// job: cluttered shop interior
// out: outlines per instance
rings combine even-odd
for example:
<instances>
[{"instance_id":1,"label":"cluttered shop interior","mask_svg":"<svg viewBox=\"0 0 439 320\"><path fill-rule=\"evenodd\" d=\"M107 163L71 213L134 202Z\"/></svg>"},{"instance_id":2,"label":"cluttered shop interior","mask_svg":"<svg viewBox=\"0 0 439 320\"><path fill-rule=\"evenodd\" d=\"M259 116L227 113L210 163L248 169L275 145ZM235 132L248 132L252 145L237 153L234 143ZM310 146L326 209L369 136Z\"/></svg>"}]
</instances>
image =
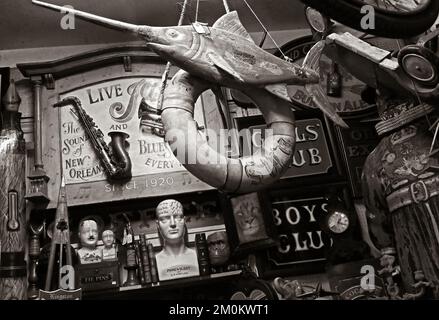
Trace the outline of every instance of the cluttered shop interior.
<instances>
[{"instance_id":1,"label":"cluttered shop interior","mask_svg":"<svg viewBox=\"0 0 439 320\"><path fill-rule=\"evenodd\" d=\"M0 38L0 300L167 300L171 299L224 300L430 300L439 299L439 119L436 107L439 99L439 1L287 0L184 0L116 1L2 0Z\"/></svg>"}]
</instances>

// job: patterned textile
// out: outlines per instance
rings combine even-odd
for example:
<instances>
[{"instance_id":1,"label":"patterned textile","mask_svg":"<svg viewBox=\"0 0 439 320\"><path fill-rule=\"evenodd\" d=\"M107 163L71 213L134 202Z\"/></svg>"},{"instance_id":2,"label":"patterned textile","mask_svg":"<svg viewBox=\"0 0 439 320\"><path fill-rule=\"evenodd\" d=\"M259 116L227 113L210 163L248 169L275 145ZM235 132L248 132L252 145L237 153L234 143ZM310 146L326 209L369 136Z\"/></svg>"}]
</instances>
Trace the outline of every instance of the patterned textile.
<instances>
[{"instance_id":1,"label":"patterned textile","mask_svg":"<svg viewBox=\"0 0 439 320\"><path fill-rule=\"evenodd\" d=\"M414 123L405 126L383 137L376 149L369 156L364 167L362 180L365 205L369 209L370 230L375 242L380 248L396 247L405 291L411 291L414 283L414 272L421 269L424 273L427 281L431 281L435 284L434 293L435 297L439 298L439 167L439 150L430 154L430 148L433 136L429 129L427 121L423 118Z\"/></svg>"}]
</instances>

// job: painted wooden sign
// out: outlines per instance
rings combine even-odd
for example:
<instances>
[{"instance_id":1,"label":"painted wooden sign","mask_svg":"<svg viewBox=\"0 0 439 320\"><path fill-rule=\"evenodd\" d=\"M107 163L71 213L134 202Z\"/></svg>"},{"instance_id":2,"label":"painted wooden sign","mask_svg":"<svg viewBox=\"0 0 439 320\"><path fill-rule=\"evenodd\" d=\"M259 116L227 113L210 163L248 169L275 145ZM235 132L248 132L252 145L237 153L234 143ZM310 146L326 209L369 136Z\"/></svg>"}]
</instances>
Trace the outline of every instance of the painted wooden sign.
<instances>
[{"instance_id":1,"label":"painted wooden sign","mask_svg":"<svg viewBox=\"0 0 439 320\"><path fill-rule=\"evenodd\" d=\"M362 197L361 177L365 161L370 153L374 150L377 145L379 140L374 127L371 123L362 123L357 121L355 122L349 123L351 129L337 129L337 130L342 142L342 150L349 175L349 180L351 185L351 189L355 197Z\"/></svg>"},{"instance_id":2,"label":"painted wooden sign","mask_svg":"<svg viewBox=\"0 0 439 320\"><path fill-rule=\"evenodd\" d=\"M75 290L67 290L59 289L55 291L48 291L40 290L39 293L39 300L81 300L82 298L82 288Z\"/></svg>"},{"instance_id":3,"label":"painted wooden sign","mask_svg":"<svg viewBox=\"0 0 439 320\"><path fill-rule=\"evenodd\" d=\"M87 136L72 107L62 107L60 111L60 144L62 167L66 182L69 205L108 201L122 200L141 197L146 195L150 196L204 190L212 188L191 175L174 156L169 146L162 136L154 134L154 112L151 112L156 106L161 84L160 79L155 77L145 78L133 78L113 79L103 83L99 83L62 94L61 99L71 96L77 97L81 101L83 109L94 121L98 129L102 131L105 140L108 145L111 140L108 133L114 131L121 131L129 135L127 139L128 145L127 149L132 163L132 179L122 184L118 183L110 183L107 179L102 166ZM195 118L199 125L203 125L204 121L201 98L195 109Z\"/></svg>"},{"instance_id":4,"label":"painted wooden sign","mask_svg":"<svg viewBox=\"0 0 439 320\"><path fill-rule=\"evenodd\" d=\"M322 123L318 118L312 119L300 120L296 121L296 146L292 164L282 178L289 178L314 175L327 173L332 166L331 156L328 147L327 142ZM260 148L262 140L264 139L266 133L265 129L266 125L255 125L248 127L249 130L244 140L243 153L245 156L251 154L252 150Z\"/></svg>"},{"instance_id":5,"label":"painted wooden sign","mask_svg":"<svg viewBox=\"0 0 439 320\"><path fill-rule=\"evenodd\" d=\"M323 271L326 260L325 256L327 250L332 246L332 240L322 230L319 223L327 213L327 200L322 197L317 196L311 198L291 199L296 197L286 197L274 198L272 204L272 212L278 235L278 239L279 245L266 251L263 270L264 274L269 275L278 275L282 273L293 274L319 272Z\"/></svg>"}]
</instances>

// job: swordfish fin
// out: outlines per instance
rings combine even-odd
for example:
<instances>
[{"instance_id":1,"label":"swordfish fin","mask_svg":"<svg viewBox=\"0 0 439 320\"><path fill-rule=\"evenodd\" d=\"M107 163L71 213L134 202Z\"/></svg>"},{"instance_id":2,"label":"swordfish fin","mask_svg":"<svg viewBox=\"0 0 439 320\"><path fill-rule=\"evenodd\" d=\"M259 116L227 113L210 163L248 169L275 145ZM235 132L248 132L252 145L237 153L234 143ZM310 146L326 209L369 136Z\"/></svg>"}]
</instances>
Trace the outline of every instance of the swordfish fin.
<instances>
[{"instance_id":1,"label":"swordfish fin","mask_svg":"<svg viewBox=\"0 0 439 320\"><path fill-rule=\"evenodd\" d=\"M233 68L225 59L215 53L211 52L209 54L208 52L208 57L215 66L221 70L232 76L238 80L242 82L244 82L244 80Z\"/></svg>"},{"instance_id":2,"label":"swordfish fin","mask_svg":"<svg viewBox=\"0 0 439 320\"><path fill-rule=\"evenodd\" d=\"M221 17L213 24L212 28L219 29L238 35L248 40L249 41L254 43L254 42L250 35L242 24L236 11L232 11L232 12L226 14Z\"/></svg>"},{"instance_id":3,"label":"swordfish fin","mask_svg":"<svg viewBox=\"0 0 439 320\"><path fill-rule=\"evenodd\" d=\"M292 100L288 93L287 85L285 84L273 84L271 85L266 85L265 88L266 90L280 98L289 102L292 102Z\"/></svg>"},{"instance_id":4,"label":"swordfish fin","mask_svg":"<svg viewBox=\"0 0 439 320\"><path fill-rule=\"evenodd\" d=\"M320 83L313 84L306 84L305 88L308 93L312 98L317 107L335 123L340 126L345 128L349 127L344 121L337 113L335 106L331 104L329 100ZM315 44L308 53L303 63L303 67L314 71L318 74L320 74L320 60L323 50L325 46L325 41L323 40Z\"/></svg>"},{"instance_id":5,"label":"swordfish fin","mask_svg":"<svg viewBox=\"0 0 439 320\"><path fill-rule=\"evenodd\" d=\"M326 115L335 123L340 126L344 128L350 128L341 117L337 113L336 109L330 102L327 96L320 85L316 84L306 84L305 88L309 95L312 96L314 102L321 111Z\"/></svg>"}]
</instances>

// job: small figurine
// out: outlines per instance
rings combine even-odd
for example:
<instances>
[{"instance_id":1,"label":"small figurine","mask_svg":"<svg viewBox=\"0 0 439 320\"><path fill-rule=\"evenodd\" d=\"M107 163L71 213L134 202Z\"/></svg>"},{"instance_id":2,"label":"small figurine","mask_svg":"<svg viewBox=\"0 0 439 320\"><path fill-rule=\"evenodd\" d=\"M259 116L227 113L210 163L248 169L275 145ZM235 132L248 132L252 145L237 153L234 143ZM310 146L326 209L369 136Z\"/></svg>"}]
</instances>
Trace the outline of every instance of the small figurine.
<instances>
[{"instance_id":1,"label":"small figurine","mask_svg":"<svg viewBox=\"0 0 439 320\"><path fill-rule=\"evenodd\" d=\"M322 284L323 283L319 282L314 286L308 285L302 283L297 280L289 280L278 277L273 280L273 287L281 296L283 300L318 300L325 299L329 297L334 297L340 294L337 292L324 290ZM312 288L312 290L304 290L304 286Z\"/></svg>"},{"instance_id":2,"label":"small figurine","mask_svg":"<svg viewBox=\"0 0 439 320\"><path fill-rule=\"evenodd\" d=\"M104 246L102 250L103 261L104 260L112 260L117 259L117 249L115 243L115 239L114 232L110 229L106 229L102 234L102 239Z\"/></svg>"},{"instance_id":3,"label":"small figurine","mask_svg":"<svg viewBox=\"0 0 439 320\"><path fill-rule=\"evenodd\" d=\"M396 300L400 300L400 290L399 286L397 282L395 282L394 277L400 273L399 266L394 266L396 261L395 254L396 253L393 248L387 248L382 250L382 256L380 259L380 263L383 268L377 272L378 274L384 276L386 280L387 292L391 299Z\"/></svg>"},{"instance_id":4,"label":"small figurine","mask_svg":"<svg viewBox=\"0 0 439 320\"><path fill-rule=\"evenodd\" d=\"M228 261L230 257L230 247L228 241L226 232L222 231L220 232L216 232L211 234L207 237L207 241L209 250L209 255L210 261L212 266L221 266L225 265Z\"/></svg>"},{"instance_id":5,"label":"small figurine","mask_svg":"<svg viewBox=\"0 0 439 320\"><path fill-rule=\"evenodd\" d=\"M81 264L98 263L102 261L102 251L97 247L98 237L98 226L96 221L91 219L87 219L80 222L79 229L79 236L81 243L81 248L76 251L80 259Z\"/></svg>"},{"instance_id":6,"label":"small figurine","mask_svg":"<svg viewBox=\"0 0 439 320\"><path fill-rule=\"evenodd\" d=\"M296 280L286 280L282 278L278 277L276 278L275 278L273 282L273 286L275 289L281 296L284 300L296 300L300 299L298 297L304 294L305 292L300 282Z\"/></svg>"},{"instance_id":7,"label":"small figurine","mask_svg":"<svg viewBox=\"0 0 439 320\"><path fill-rule=\"evenodd\" d=\"M434 288L434 284L430 281L426 281L424 273L420 270L416 270L414 274L414 278L416 282L412 287L417 291L414 293L408 293L404 294L403 299L406 300L419 300L424 298L427 296L429 289Z\"/></svg>"}]
</instances>

